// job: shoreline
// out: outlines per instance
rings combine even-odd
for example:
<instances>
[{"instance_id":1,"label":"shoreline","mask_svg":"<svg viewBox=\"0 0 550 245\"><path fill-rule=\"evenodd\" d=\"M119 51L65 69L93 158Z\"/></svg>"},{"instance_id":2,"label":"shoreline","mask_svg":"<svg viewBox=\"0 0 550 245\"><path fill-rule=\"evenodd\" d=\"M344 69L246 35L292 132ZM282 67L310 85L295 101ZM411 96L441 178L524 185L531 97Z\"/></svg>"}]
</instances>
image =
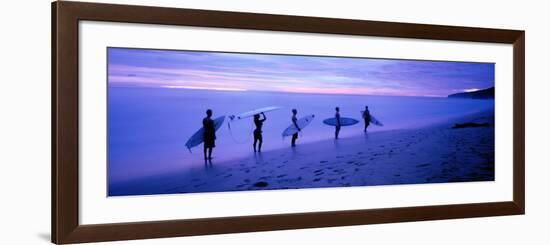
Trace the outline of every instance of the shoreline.
<instances>
[{"instance_id":1,"label":"shoreline","mask_svg":"<svg viewBox=\"0 0 550 245\"><path fill-rule=\"evenodd\" d=\"M259 190L288 189L405 184L461 182L472 181L494 181L494 110L487 110L417 128L386 130L333 140L325 140L300 144L293 148L283 148L260 153L230 161L218 162L214 158L211 163L193 169L118 183L110 183L109 188L109 196L142 195ZM450 128L456 123L466 122L491 122L489 127L455 129Z\"/></svg>"}]
</instances>

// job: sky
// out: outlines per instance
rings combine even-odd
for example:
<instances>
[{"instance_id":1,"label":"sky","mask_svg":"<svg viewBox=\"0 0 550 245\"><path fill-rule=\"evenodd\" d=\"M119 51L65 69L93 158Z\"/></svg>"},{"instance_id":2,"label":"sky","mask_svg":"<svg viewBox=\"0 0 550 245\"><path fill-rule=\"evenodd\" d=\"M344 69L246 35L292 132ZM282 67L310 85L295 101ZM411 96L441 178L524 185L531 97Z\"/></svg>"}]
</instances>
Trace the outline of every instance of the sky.
<instances>
[{"instance_id":1,"label":"sky","mask_svg":"<svg viewBox=\"0 0 550 245\"><path fill-rule=\"evenodd\" d=\"M306 93L411 96L444 97L453 93L478 90L494 86L494 64L489 63L407 60L313 56L278 55L194 51L182 51L143 49L108 48L108 86L137 87L160 87L176 89L203 89L233 91L260 91Z\"/></svg>"}]
</instances>

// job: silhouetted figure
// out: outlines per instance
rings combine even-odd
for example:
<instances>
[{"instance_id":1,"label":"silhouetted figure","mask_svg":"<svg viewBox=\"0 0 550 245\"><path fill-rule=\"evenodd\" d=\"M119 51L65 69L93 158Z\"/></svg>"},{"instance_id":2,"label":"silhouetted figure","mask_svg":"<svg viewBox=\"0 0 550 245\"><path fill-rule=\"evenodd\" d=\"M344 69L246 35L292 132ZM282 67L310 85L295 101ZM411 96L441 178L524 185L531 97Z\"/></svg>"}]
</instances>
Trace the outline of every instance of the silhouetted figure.
<instances>
[{"instance_id":1,"label":"silhouetted figure","mask_svg":"<svg viewBox=\"0 0 550 245\"><path fill-rule=\"evenodd\" d=\"M213 120L211 119L212 115L212 110L208 109L206 112L207 116L203 120L204 135L203 138L204 144L203 142L204 148L204 156L205 160L211 160L212 158L212 151L215 146L216 135L215 134L215 125ZM208 152L208 157L207 154L207 150Z\"/></svg>"},{"instance_id":2,"label":"silhouetted figure","mask_svg":"<svg viewBox=\"0 0 550 245\"><path fill-rule=\"evenodd\" d=\"M298 120L296 114L297 116L297 110L295 109L292 110L293 115L292 116L292 120L291 118L293 125L298 129L299 133L301 130L297 123ZM298 137L298 132L297 132L292 135L292 137L291 146L293 147L297 146L295 144L296 140Z\"/></svg>"},{"instance_id":3,"label":"silhouetted figure","mask_svg":"<svg viewBox=\"0 0 550 245\"><path fill-rule=\"evenodd\" d=\"M364 132L367 132L367 128L369 127L371 118L370 112L367 105L366 107L365 105L365 111L363 112L364 126Z\"/></svg>"},{"instance_id":4,"label":"silhouetted figure","mask_svg":"<svg viewBox=\"0 0 550 245\"><path fill-rule=\"evenodd\" d=\"M335 109L336 111L335 116L336 120L335 133L335 139L338 139L339 134L341 127L340 118L339 107L336 107Z\"/></svg>"},{"instance_id":5,"label":"silhouetted figure","mask_svg":"<svg viewBox=\"0 0 550 245\"><path fill-rule=\"evenodd\" d=\"M258 114L254 115L254 123L256 127L256 128L254 131L254 142L253 144L254 152L256 152L256 148L258 141L259 143L257 152L261 152L262 143L263 143L262 129L263 123L266 119L266 117L264 113L262 111L261 115L263 116L263 119L260 119L260 114Z\"/></svg>"}]
</instances>

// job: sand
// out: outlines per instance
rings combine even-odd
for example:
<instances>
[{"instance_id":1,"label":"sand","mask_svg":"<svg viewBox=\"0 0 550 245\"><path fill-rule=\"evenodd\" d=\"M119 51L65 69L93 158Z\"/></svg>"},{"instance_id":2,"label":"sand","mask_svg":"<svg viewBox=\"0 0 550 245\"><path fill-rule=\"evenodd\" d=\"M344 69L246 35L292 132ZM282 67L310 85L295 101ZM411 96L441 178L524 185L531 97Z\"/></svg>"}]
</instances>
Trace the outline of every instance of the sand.
<instances>
[{"instance_id":1,"label":"sand","mask_svg":"<svg viewBox=\"0 0 550 245\"><path fill-rule=\"evenodd\" d=\"M298 138L297 147L258 153L251 152L249 157L229 162L218 162L214 159L194 169L110 185L109 196L233 191L358 186L460 182L475 181L494 181L494 111L486 111L416 129L385 131L363 134L359 136L301 144ZM453 124L466 122L489 123L488 127L477 127L452 129Z\"/></svg>"}]
</instances>

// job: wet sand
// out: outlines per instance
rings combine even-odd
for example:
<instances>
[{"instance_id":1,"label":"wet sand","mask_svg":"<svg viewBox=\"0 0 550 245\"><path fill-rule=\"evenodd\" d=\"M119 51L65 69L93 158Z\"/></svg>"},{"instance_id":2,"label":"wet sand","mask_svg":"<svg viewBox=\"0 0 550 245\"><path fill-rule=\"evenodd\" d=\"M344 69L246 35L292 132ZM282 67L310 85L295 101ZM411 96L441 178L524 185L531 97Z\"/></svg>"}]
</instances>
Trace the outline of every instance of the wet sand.
<instances>
[{"instance_id":1,"label":"wet sand","mask_svg":"<svg viewBox=\"0 0 550 245\"><path fill-rule=\"evenodd\" d=\"M153 177L112 184L109 192L109 196L185 193L280 189L284 189L410 184L479 181L494 181L494 111L488 111L420 128L369 133L358 136L336 140L328 140L302 145L298 139L296 148L288 148L253 154L248 157L229 162L218 162L214 159L194 169ZM472 127L453 129L454 123L490 123L485 127Z\"/></svg>"}]
</instances>

